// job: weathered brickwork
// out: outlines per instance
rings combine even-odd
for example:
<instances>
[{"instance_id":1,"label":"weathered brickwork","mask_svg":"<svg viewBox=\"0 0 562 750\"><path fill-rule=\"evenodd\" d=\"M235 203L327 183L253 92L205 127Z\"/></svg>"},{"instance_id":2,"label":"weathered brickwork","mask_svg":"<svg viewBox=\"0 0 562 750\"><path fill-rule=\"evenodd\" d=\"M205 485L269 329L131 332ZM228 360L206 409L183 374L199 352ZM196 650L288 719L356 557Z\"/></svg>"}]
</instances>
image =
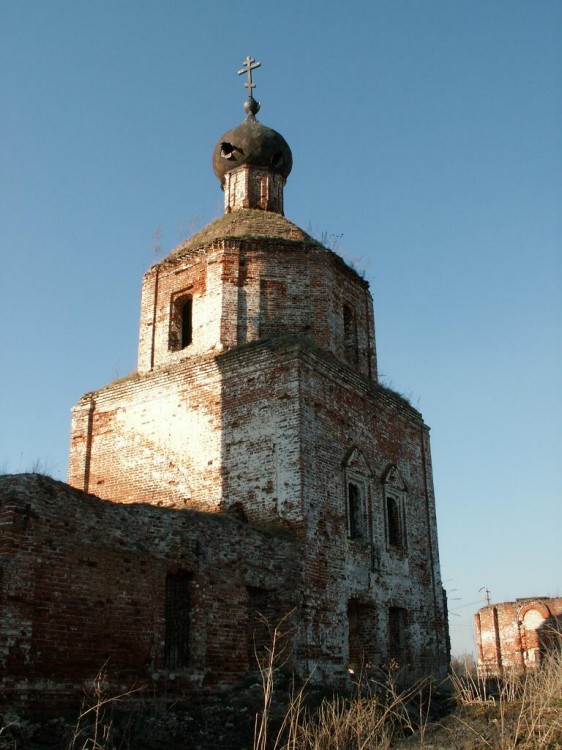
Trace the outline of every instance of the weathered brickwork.
<instances>
[{"instance_id":1,"label":"weathered brickwork","mask_svg":"<svg viewBox=\"0 0 562 750\"><path fill-rule=\"evenodd\" d=\"M223 188L224 192L224 203L225 213L245 208L254 208L283 214L283 189L285 181L282 175L274 173L266 169L259 169L243 166L230 172L225 175Z\"/></svg>"},{"instance_id":2,"label":"weathered brickwork","mask_svg":"<svg viewBox=\"0 0 562 750\"><path fill-rule=\"evenodd\" d=\"M282 216L282 188L293 158L283 137L249 119L215 148L214 168L226 193L226 214L183 243L146 273L142 287L138 372L83 397L73 410L68 480L72 488L32 477L8 479L1 508L0 547L5 616L0 621L7 635L4 682L10 691L32 692L48 682L53 691L75 687L109 656L115 680L137 677L163 686L217 688L242 678L253 665L253 638L263 645L267 636L260 614L272 624L291 611L293 629L289 664L299 675L327 685L349 685L349 672L382 668L394 662L411 678L445 672L448 662L447 612L440 574L428 428L419 413L402 397L378 384L373 305L367 282L339 257Z\"/></svg>"},{"instance_id":3,"label":"weathered brickwork","mask_svg":"<svg viewBox=\"0 0 562 750\"><path fill-rule=\"evenodd\" d=\"M375 636L368 645L368 661L379 666L388 662L392 636L389 632L389 608L398 607L406 611L402 661L417 673L430 672L446 661L446 619L441 588L427 430L418 413L398 396L358 378L339 364L316 355L308 356L303 363L303 423L307 425L302 450L305 466L305 512L308 528L304 562L312 571L322 569L323 586L311 585L305 597L312 605L312 615L320 647L324 643L336 644L339 633L348 631L347 610L351 601L370 608L370 626ZM394 486L392 492L401 506L404 528L402 543L398 546L389 540L385 480L391 467L402 490ZM359 488L362 505L357 530L351 535L348 486L351 481ZM339 638L339 662L346 667L348 643ZM304 585L314 580L305 567Z\"/></svg>"},{"instance_id":4,"label":"weathered brickwork","mask_svg":"<svg viewBox=\"0 0 562 750\"><path fill-rule=\"evenodd\" d=\"M129 687L136 681L160 690L210 689L231 684L249 669L255 626L250 609L252 592L261 592L262 606L275 623L294 608L295 581L299 581L299 541L293 537L257 531L228 514L202 514L192 510L159 509L147 504L121 505L107 502L50 479L32 474L0 477L0 600L2 611L0 626L0 690L6 703L16 697L39 705L64 694L77 695L82 684L93 677L106 662L111 681ZM183 573L189 579L185 663L174 666L165 650L170 637L166 599L166 579Z\"/></svg>"},{"instance_id":5,"label":"weathered brickwork","mask_svg":"<svg viewBox=\"0 0 562 750\"><path fill-rule=\"evenodd\" d=\"M96 394L103 415L117 414L114 430L95 435L91 455L90 488L110 499L135 503L135 492L144 502L220 510L234 509L253 522L283 523L308 540L303 554L302 651L308 655L300 670L313 668L318 680L344 682L349 665L348 608L356 603L371 613L369 627L376 636L365 646L364 661L380 666L388 662L392 641L389 608L405 610L401 659L415 674L438 669L447 662L446 617L441 589L428 433L419 413L399 397L354 372L353 368L301 338L286 337L240 347L204 361L187 360L140 378L135 378ZM404 528L402 545L390 544L386 502L386 481L390 467L399 467L392 491L398 503ZM363 507L361 536L349 539L347 473L361 485ZM212 414L202 419L200 402L193 421L188 406L175 406L195 398L197 376L214 398L203 402ZM153 445L140 457L134 427L139 421ZM166 383L174 408L163 414L162 384ZM128 446L123 442L125 415L131 419ZM208 443L200 425L216 424ZM191 425L198 442L190 443L191 432L181 425ZM122 441L116 451L114 434ZM148 418L150 404L154 404L153 416ZM207 459L197 465L199 455ZM123 481L132 474L134 481Z\"/></svg>"},{"instance_id":6,"label":"weathered brickwork","mask_svg":"<svg viewBox=\"0 0 562 750\"><path fill-rule=\"evenodd\" d=\"M559 647L562 630L562 598L527 598L485 607L479 610L475 616L475 627L478 652L478 669L481 676L499 675L504 669L522 671L539 667L546 653L553 647Z\"/></svg>"},{"instance_id":7,"label":"weathered brickwork","mask_svg":"<svg viewBox=\"0 0 562 750\"><path fill-rule=\"evenodd\" d=\"M138 372L145 373L157 366L207 353L215 353L263 338L286 335L306 335L318 346L349 362L366 377L376 380L376 360L372 300L366 283L334 253L326 249L285 218L274 213L240 209L217 220L171 253L167 259L153 267L146 275L143 285ZM193 300L193 344L179 350L170 339L173 332L174 298L189 294Z\"/></svg>"},{"instance_id":8,"label":"weathered brickwork","mask_svg":"<svg viewBox=\"0 0 562 750\"><path fill-rule=\"evenodd\" d=\"M152 377L134 376L85 397L74 411L73 417L69 473L69 484L104 498L122 502L148 502L158 505L188 506L200 509L218 509L221 487L220 448L220 374L212 357L207 357L195 365L191 362L175 364L166 370L160 370Z\"/></svg>"}]
</instances>

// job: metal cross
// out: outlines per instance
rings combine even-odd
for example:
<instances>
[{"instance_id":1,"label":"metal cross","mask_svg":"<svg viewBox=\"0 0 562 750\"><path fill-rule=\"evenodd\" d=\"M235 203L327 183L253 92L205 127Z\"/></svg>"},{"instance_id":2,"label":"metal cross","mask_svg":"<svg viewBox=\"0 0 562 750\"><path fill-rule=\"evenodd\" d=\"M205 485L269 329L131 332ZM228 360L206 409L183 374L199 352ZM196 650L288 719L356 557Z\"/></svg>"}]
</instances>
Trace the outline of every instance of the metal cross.
<instances>
[{"instance_id":1,"label":"metal cross","mask_svg":"<svg viewBox=\"0 0 562 750\"><path fill-rule=\"evenodd\" d=\"M261 62L256 62L254 58L247 56L246 60L242 63L245 67L238 71L238 76L246 73L248 77L248 81L243 85L248 89L249 97L253 99L252 89L256 86L252 81L252 70L253 70L261 66Z\"/></svg>"}]
</instances>

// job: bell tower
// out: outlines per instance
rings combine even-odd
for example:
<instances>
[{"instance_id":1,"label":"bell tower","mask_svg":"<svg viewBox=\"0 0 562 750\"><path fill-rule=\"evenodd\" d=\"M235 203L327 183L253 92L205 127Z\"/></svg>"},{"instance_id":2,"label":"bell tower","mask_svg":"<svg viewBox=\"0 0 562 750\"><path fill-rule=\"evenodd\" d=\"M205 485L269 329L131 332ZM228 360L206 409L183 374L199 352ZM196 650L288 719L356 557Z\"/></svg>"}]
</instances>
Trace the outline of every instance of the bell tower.
<instances>
[{"instance_id":1,"label":"bell tower","mask_svg":"<svg viewBox=\"0 0 562 750\"><path fill-rule=\"evenodd\" d=\"M334 254L283 216L283 189L292 168L292 152L283 136L256 119L260 104L253 98L251 72L260 65L248 56L240 74L247 73L249 96L243 104L247 119L219 137L212 154L213 168L224 193L224 215L178 247L163 261L150 268L143 281L138 370L147 373L165 364L210 353L216 354L247 343L288 335L304 335L348 362L372 379L376 379L376 368L373 311L367 283Z\"/></svg>"},{"instance_id":2,"label":"bell tower","mask_svg":"<svg viewBox=\"0 0 562 750\"><path fill-rule=\"evenodd\" d=\"M296 352L300 347L325 353L368 381L377 381L373 309L367 283L340 258L283 216L283 189L292 167L292 153L284 137L256 119L260 106L253 95L252 73L260 64L248 56L240 73L247 75L248 97L244 103L245 120L219 137L212 155L213 169L225 194L224 215L178 246L164 260L151 267L143 278L139 340L138 371L128 378L84 397L74 409L69 479L73 485L112 500L217 510L240 505L249 517L275 519L297 516L301 522L303 509L301 488L297 374L279 361L279 348ZM230 419L227 403L235 412L242 402L249 413ZM281 404L274 399L273 379L283 394ZM271 475L264 479L262 468L271 465ZM249 469L259 455L259 469ZM279 426L272 431L279 408Z\"/></svg>"}]
</instances>

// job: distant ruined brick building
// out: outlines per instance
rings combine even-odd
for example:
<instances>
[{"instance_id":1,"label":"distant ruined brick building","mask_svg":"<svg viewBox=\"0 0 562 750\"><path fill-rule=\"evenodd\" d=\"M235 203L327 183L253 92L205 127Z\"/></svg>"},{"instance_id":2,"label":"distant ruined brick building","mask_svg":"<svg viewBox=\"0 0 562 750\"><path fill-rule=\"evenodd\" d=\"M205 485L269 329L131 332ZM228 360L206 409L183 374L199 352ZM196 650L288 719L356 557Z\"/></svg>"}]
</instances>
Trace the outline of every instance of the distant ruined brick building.
<instances>
[{"instance_id":1,"label":"distant ruined brick building","mask_svg":"<svg viewBox=\"0 0 562 750\"><path fill-rule=\"evenodd\" d=\"M553 598L541 597L524 599L487 606L479 610L475 616L475 625L478 654L478 671L481 676L493 676L501 674L504 669L520 671L538 668L551 648L560 646L560 635L562 631L562 598Z\"/></svg>"},{"instance_id":2,"label":"distant ruined brick building","mask_svg":"<svg viewBox=\"0 0 562 750\"><path fill-rule=\"evenodd\" d=\"M268 638L262 615L272 625L291 612L290 666L299 674L329 685L346 686L350 671L396 663L413 676L444 673L448 664L447 612L440 574L429 434L421 416L403 397L378 384L373 305L367 282L337 255L283 217L283 188L293 162L286 140L256 120L257 102L250 96L245 105L247 120L218 139L212 162L225 194L225 214L175 249L146 273L143 283L137 372L84 396L73 410L68 485L33 475L3 477L0 482L0 685L6 695L72 692L107 660L114 683L146 682L169 689L215 689L235 684L254 666L255 652Z\"/></svg>"}]
</instances>

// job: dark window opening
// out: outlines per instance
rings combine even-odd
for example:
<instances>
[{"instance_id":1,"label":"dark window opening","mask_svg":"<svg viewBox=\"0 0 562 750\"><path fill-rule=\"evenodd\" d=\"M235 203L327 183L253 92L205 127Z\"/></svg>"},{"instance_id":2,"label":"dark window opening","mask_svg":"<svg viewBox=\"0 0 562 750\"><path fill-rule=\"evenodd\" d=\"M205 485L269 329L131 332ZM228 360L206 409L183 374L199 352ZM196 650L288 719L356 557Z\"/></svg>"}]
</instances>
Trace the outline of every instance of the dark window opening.
<instances>
[{"instance_id":1,"label":"dark window opening","mask_svg":"<svg viewBox=\"0 0 562 750\"><path fill-rule=\"evenodd\" d=\"M170 311L169 334L169 347L170 351L175 351L187 348L193 342L193 297L186 290L172 295Z\"/></svg>"},{"instance_id":2,"label":"dark window opening","mask_svg":"<svg viewBox=\"0 0 562 750\"><path fill-rule=\"evenodd\" d=\"M180 669L188 666L189 656L190 595L192 577L184 572L174 574L167 574L166 579L165 606L165 633L164 666L168 669Z\"/></svg>"},{"instance_id":3,"label":"dark window opening","mask_svg":"<svg viewBox=\"0 0 562 750\"><path fill-rule=\"evenodd\" d=\"M352 538L356 538L362 536L361 507L361 496L359 487L354 483L350 482L348 485L348 502L349 524L349 536Z\"/></svg>"},{"instance_id":4,"label":"dark window opening","mask_svg":"<svg viewBox=\"0 0 562 750\"><path fill-rule=\"evenodd\" d=\"M187 298L182 306L181 315L181 349L185 348L192 343L192 298Z\"/></svg>"},{"instance_id":5,"label":"dark window opening","mask_svg":"<svg viewBox=\"0 0 562 750\"><path fill-rule=\"evenodd\" d=\"M361 603L351 599L348 603L348 670L353 673L358 674L373 665L377 640L375 612L372 606Z\"/></svg>"},{"instance_id":6,"label":"dark window opening","mask_svg":"<svg viewBox=\"0 0 562 750\"><path fill-rule=\"evenodd\" d=\"M352 361L357 361L358 357L357 330L356 320L354 310L348 305L344 303L343 308L344 344L346 357Z\"/></svg>"},{"instance_id":7,"label":"dark window opening","mask_svg":"<svg viewBox=\"0 0 562 750\"><path fill-rule=\"evenodd\" d=\"M393 497L387 497L387 514L388 536L388 545L396 547L401 547L402 545L399 509L397 502Z\"/></svg>"},{"instance_id":8,"label":"dark window opening","mask_svg":"<svg viewBox=\"0 0 562 750\"><path fill-rule=\"evenodd\" d=\"M404 666L408 662L407 625L407 613L405 609L397 607L389 607L388 634L388 657L400 666Z\"/></svg>"},{"instance_id":9,"label":"dark window opening","mask_svg":"<svg viewBox=\"0 0 562 750\"><path fill-rule=\"evenodd\" d=\"M272 608L271 598L267 590L257 587L247 587L248 601L247 642L248 664L251 669L257 667L260 660L264 658L267 648L271 646L271 635L270 628L275 628L275 614Z\"/></svg>"}]
</instances>

